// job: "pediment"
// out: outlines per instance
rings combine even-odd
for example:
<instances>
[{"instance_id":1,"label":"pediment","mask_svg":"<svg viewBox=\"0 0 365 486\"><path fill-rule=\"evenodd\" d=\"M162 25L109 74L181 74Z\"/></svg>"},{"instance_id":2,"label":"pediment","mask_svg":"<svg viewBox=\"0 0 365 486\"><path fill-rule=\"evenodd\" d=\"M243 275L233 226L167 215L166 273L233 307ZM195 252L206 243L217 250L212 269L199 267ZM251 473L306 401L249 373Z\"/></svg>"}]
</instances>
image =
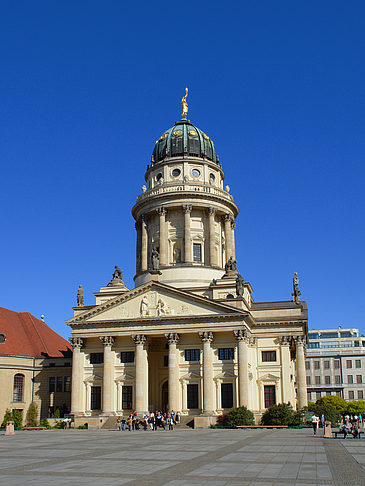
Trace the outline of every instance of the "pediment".
<instances>
[{"instance_id":1,"label":"pediment","mask_svg":"<svg viewBox=\"0 0 365 486\"><path fill-rule=\"evenodd\" d=\"M135 375L131 373L123 373L119 375L115 378L116 383L117 382L134 381L135 379Z\"/></svg>"},{"instance_id":2,"label":"pediment","mask_svg":"<svg viewBox=\"0 0 365 486\"><path fill-rule=\"evenodd\" d=\"M199 373L195 371L191 371L187 373L180 378L180 381L187 381L195 379L200 379L201 377L200 373Z\"/></svg>"},{"instance_id":3,"label":"pediment","mask_svg":"<svg viewBox=\"0 0 365 486\"><path fill-rule=\"evenodd\" d=\"M228 371L224 371L216 376L215 377L214 379L217 380L228 378L235 378L236 376L234 372L230 370L226 370Z\"/></svg>"},{"instance_id":4,"label":"pediment","mask_svg":"<svg viewBox=\"0 0 365 486\"><path fill-rule=\"evenodd\" d=\"M280 377L272 374L271 373L267 373L259 378L259 381L263 382L267 381L265 382L271 381L269 382L275 381L279 381L280 379Z\"/></svg>"},{"instance_id":5,"label":"pediment","mask_svg":"<svg viewBox=\"0 0 365 486\"><path fill-rule=\"evenodd\" d=\"M244 311L239 310L224 304L214 302L206 298L159 283L154 282L150 282L146 284L107 301L77 315L73 318L66 321L69 324L83 322L118 321L127 321L133 319L170 318L181 316L194 316L225 315L230 314L247 315Z\"/></svg>"},{"instance_id":6,"label":"pediment","mask_svg":"<svg viewBox=\"0 0 365 486\"><path fill-rule=\"evenodd\" d=\"M97 383L102 382L102 376L97 374L94 374L88 377L83 381L86 383Z\"/></svg>"}]
</instances>

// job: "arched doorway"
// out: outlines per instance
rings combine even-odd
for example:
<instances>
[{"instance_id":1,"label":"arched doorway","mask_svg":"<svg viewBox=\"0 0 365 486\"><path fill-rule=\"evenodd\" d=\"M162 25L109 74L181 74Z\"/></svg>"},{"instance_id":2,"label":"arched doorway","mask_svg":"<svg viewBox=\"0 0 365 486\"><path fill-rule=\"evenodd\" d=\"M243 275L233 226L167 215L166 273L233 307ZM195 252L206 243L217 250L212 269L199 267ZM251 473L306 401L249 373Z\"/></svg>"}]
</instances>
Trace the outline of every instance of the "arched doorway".
<instances>
[{"instance_id":1,"label":"arched doorway","mask_svg":"<svg viewBox=\"0 0 365 486\"><path fill-rule=\"evenodd\" d=\"M168 381L165 381L162 386L162 409L163 411L167 411L168 409Z\"/></svg>"}]
</instances>

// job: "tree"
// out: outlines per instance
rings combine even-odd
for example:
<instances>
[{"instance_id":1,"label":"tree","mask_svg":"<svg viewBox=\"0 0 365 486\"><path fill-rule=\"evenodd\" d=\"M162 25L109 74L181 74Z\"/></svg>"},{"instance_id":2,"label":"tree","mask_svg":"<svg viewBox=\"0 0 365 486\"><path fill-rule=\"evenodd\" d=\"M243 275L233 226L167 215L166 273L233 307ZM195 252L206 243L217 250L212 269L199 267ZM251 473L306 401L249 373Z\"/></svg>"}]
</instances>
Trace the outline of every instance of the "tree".
<instances>
[{"instance_id":1,"label":"tree","mask_svg":"<svg viewBox=\"0 0 365 486\"><path fill-rule=\"evenodd\" d=\"M61 409L57 408L56 409L53 416L55 418L60 418L60 410Z\"/></svg>"},{"instance_id":2,"label":"tree","mask_svg":"<svg viewBox=\"0 0 365 486\"><path fill-rule=\"evenodd\" d=\"M330 421L333 426L335 426L340 419L341 417L340 413L333 405L324 403L318 403L318 399L314 406L311 406L311 411L320 417L324 414L325 421Z\"/></svg>"},{"instance_id":3,"label":"tree","mask_svg":"<svg viewBox=\"0 0 365 486\"><path fill-rule=\"evenodd\" d=\"M299 425L303 422L302 413L295 411L290 403L282 403L273 405L267 409L262 416L261 421L261 425L287 425L292 426Z\"/></svg>"},{"instance_id":4,"label":"tree","mask_svg":"<svg viewBox=\"0 0 365 486\"><path fill-rule=\"evenodd\" d=\"M23 417L22 412L19 410L13 410L12 419L14 423L14 425L16 429L20 429L22 427Z\"/></svg>"},{"instance_id":5,"label":"tree","mask_svg":"<svg viewBox=\"0 0 365 486\"><path fill-rule=\"evenodd\" d=\"M357 401L353 401L346 404L347 406L345 411L348 413L353 414L365 414L365 401L361 400Z\"/></svg>"},{"instance_id":6,"label":"tree","mask_svg":"<svg viewBox=\"0 0 365 486\"><path fill-rule=\"evenodd\" d=\"M254 425L255 423L254 417L253 413L244 406L236 408L232 408L229 413L225 416L224 423L226 425L232 427L239 425Z\"/></svg>"},{"instance_id":7,"label":"tree","mask_svg":"<svg viewBox=\"0 0 365 486\"><path fill-rule=\"evenodd\" d=\"M6 409L3 420L1 426L1 427L5 427L7 422L11 420L12 420L12 414L10 410L11 409Z\"/></svg>"},{"instance_id":8,"label":"tree","mask_svg":"<svg viewBox=\"0 0 365 486\"><path fill-rule=\"evenodd\" d=\"M332 395L328 395L320 398L316 401L316 404L322 405L323 404L327 404L331 405L336 408L338 412L342 413L343 412L347 410L348 404L342 397L340 397Z\"/></svg>"},{"instance_id":9,"label":"tree","mask_svg":"<svg viewBox=\"0 0 365 486\"><path fill-rule=\"evenodd\" d=\"M38 405L34 402L32 402L29 406L26 416L26 421L27 425L33 427L37 426L38 418Z\"/></svg>"}]
</instances>

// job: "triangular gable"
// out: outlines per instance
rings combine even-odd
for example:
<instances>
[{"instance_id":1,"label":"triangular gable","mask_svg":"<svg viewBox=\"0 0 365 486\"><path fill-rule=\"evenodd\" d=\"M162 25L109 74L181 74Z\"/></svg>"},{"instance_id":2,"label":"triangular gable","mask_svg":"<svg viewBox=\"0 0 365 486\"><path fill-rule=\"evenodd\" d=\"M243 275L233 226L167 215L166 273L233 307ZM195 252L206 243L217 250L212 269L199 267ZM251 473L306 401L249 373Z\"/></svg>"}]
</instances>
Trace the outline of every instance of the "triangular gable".
<instances>
[{"instance_id":1,"label":"triangular gable","mask_svg":"<svg viewBox=\"0 0 365 486\"><path fill-rule=\"evenodd\" d=\"M137 319L181 316L216 315L218 314L223 315L231 314L240 315L246 315L247 313L224 304L214 302L205 298L156 282L149 282L144 285L123 294L84 312L78 314L73 318L70 319L65 323L70 324L81 322L108 321Z\"/></svg>"},{"instance_id":2,"label":"triangular gable","mask_svg":"<svg viewBox=\"0 0 365 486\"><path fill-rule=\"evenodd\" d=\"M115 378L116 383L117 382L134 381L135 379L135 375L131 373L123 373L119 375Z\"/></svg>"}]
</instances>

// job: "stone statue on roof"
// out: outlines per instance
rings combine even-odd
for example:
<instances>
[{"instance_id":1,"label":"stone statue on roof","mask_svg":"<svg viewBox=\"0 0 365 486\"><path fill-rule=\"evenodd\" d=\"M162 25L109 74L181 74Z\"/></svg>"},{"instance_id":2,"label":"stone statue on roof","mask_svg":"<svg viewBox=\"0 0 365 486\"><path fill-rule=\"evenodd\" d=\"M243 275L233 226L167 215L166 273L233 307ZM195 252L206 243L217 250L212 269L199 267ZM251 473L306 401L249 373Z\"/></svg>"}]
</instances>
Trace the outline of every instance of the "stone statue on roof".
<instances>
[{"instance_id":1,"label":"stone statue on roof","mask_svg":"<svg viewBox=\"0 0 365 486\"><path fill-rule=\"evenodd\" d=\"M113 280L122 280L123 274L123 273L119 267L117 266L115 266L115 270L113 274L112 273Z\"/></svg>"},{"instance_id":2,"label":"stone statue on roof","mask_svg":"<svg viewBox=\"0 0 365 486\"><path fill-rule=\"evenodd\" d=\"M292 297L293 295L293 300L295 303L299 303L300 301L300 297L301 293L299 289L299 281L298 277L297 272L295 272L293 278L293 290Z\"/></svg>"},{"instance_id":3,"label":"stone statue on roof","mask_svg":"<svg viewBox=\"0 0 365 486\"><path fill-rule=\"evenodd\" d=\"M243 277L239 274L238 273L236 280L236 291L237 297L243 297L244 293L244 281Z\"/></svg>"},{"instance_id":4,"label":"stone statue on roof","mask_svg":"<svg viewBox=\"0 0 365 486\"><path fill-rule=\"evenodd\" d=\"M79 288L77 290L77 306L84 306L84 293L83 289L81 285L79 285Z\"/></svg>"}]
</instances>

